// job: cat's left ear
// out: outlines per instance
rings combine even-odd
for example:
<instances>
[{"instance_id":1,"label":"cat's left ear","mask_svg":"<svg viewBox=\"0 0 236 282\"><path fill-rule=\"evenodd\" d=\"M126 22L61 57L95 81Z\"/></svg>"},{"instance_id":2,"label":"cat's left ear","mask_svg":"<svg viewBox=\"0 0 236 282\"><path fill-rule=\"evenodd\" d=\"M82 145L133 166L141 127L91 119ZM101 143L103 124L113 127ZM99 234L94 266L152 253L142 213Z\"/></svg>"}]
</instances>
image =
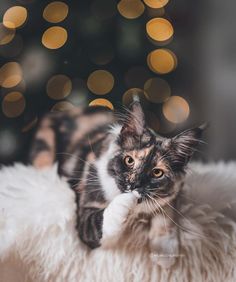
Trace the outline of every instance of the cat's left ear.
<instances>
[{"instance_id":1,"label":"cat's left ear","mask_svg":"<svg viewBox=\"0 0 236 282\"><path fill-rule=\"evenodd\" d=\"M146 123L145 122L145 117L139 100L137 98L131 105L129 109L130 109L129 114L121 130L121 134L126 135L136 136L140 136L143 134L145 127Z\"/></svg>"},{"instance_id":2,"label":"cat's left ear","mask_svg":"<svg viewBox=\"0 0 236 282\"><path fill-rule=\"evenodd\" d=\"M196 150L197 147L201 141L202 133L203 131L206 127L205 123L204 125L195 128L189 129L177 135L169 140L169 148L171 155L171 160L176 169L183 169L187 164Z\"/></svg>"}]
</instances>

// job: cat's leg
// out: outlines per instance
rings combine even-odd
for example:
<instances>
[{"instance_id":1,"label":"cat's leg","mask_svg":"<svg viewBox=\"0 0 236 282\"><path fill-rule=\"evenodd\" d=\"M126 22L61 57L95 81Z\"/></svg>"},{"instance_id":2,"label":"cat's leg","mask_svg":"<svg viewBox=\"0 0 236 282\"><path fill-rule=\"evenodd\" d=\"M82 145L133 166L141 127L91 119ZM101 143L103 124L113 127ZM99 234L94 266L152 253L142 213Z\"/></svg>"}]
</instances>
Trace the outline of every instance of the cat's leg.
<instances>
[{"instance_id":1,"label":"cat's leg","mask_svg":"<svg viewBox=\"0 0 236 282\"><path fill-rule=\"evenodd\" d=\"M114 245L118 240L124 229L125 222L131 209L137 204L137 194L129 192L131 193L124 193L117 196L112 200L106 208L102 208L102 203L100 209L98 204L93 203L94 207L93 206L89 207L86 205L80 209L79 222L79 234L82 241L86 243L89 247L94 248L101 246L105 247L109 247Z\"/></svg>"},{"instance_id":2,"label":"cat's leg","mask_svg":"<svg viewBox=\"0 0 236 282\"><path fill-rule=\"evenodd\" d=\"M165 213L160 213L153 217L151 221L151 225L149 233L149 238L150 256L153 262L159 265L164 268L168 268L175 263L176 259L179 255L179 249L178 228L173 221L175 221L172 210L169 208L165 208Z\"/></svg>"}]
</instances>

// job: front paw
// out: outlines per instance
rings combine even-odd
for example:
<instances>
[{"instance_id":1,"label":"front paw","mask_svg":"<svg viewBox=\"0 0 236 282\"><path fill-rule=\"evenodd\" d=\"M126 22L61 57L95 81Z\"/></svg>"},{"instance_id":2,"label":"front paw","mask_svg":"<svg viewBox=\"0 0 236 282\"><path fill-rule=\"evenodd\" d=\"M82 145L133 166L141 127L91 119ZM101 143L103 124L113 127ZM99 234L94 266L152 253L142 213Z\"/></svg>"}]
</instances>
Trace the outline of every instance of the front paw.
<instances>
[{"instance_id":1,"label":"front paw","mask_svg":"<svg viewBox=\"0 0 236 282\"><path fill-rule=\"evenodd\" d=\"M169 235L165 235L163 236L158 237L151 243L150 247L151 249L150 258L154 264L156 264L162 267L163 268L167 269L174 265L176 261L179 256L179 244L178 239L176 235L171 236Z\"/></svg>"},{"instance_id":2,"label":"front paw","mask_svg":"<svg viewBox=\"0 0 236 282\"><path fill-rule=\"evenodd\" d=\"M113 200L104 211L103 218L102 237L102 241L112 238L114 238L118 236L123 229L124 222L125 222L131 209L137 204L137 197L138 196L131 192L129 193L124 193L119 195L113 199Z\"/></svg>"}]
</instances>

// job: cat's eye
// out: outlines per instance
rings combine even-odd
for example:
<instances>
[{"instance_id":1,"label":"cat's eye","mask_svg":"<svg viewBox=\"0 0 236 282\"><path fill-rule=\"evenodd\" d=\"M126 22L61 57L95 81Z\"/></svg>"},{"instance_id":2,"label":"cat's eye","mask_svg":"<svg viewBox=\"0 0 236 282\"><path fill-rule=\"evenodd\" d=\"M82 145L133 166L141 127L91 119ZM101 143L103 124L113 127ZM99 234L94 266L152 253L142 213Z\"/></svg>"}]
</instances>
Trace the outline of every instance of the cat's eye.
<instances>
[{"instance_id":1,"label":"cat's eye","mask_svg":"<svg viewBox=\"0 0 236 282\"><path fill-rule=\"evenodd\" d=\"M162 170L158 168L154 168L152 171L153 176L157 178L161 178L164 174L163 170Z\"/></svg>"},{"instance_id":2,"label":"cat's eye","mask_svg":"<svg viewBox=\"0 0 236 282\"><path fill-rule=\"evenodd\" d=\"M127 156L124 158L124 162L127 167L133 167L134 165L134 160L131 156Z\"/></svg>"}]
</instances>

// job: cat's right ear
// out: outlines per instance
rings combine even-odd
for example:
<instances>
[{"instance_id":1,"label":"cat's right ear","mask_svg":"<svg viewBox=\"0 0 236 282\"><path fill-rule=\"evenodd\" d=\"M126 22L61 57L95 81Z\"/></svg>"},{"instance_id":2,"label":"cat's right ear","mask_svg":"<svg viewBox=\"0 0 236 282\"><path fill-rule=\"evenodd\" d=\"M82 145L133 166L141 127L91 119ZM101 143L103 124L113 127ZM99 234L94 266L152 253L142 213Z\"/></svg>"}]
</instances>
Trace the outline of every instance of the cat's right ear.
<instances>
[{"instance_id":1,"label":"cat's right ear","mask_svg":"<svg viewBox=\"0 0 236 282\"><path fill-rule=\"evenodd\" d=\"M133 103L130 105L128 114L126 120L125 120L121 130L121 134L123 135L140 136L142 135L145 129L145 117L139 100L137 99L135 99Z\"/></svg>"}]
</instances>

